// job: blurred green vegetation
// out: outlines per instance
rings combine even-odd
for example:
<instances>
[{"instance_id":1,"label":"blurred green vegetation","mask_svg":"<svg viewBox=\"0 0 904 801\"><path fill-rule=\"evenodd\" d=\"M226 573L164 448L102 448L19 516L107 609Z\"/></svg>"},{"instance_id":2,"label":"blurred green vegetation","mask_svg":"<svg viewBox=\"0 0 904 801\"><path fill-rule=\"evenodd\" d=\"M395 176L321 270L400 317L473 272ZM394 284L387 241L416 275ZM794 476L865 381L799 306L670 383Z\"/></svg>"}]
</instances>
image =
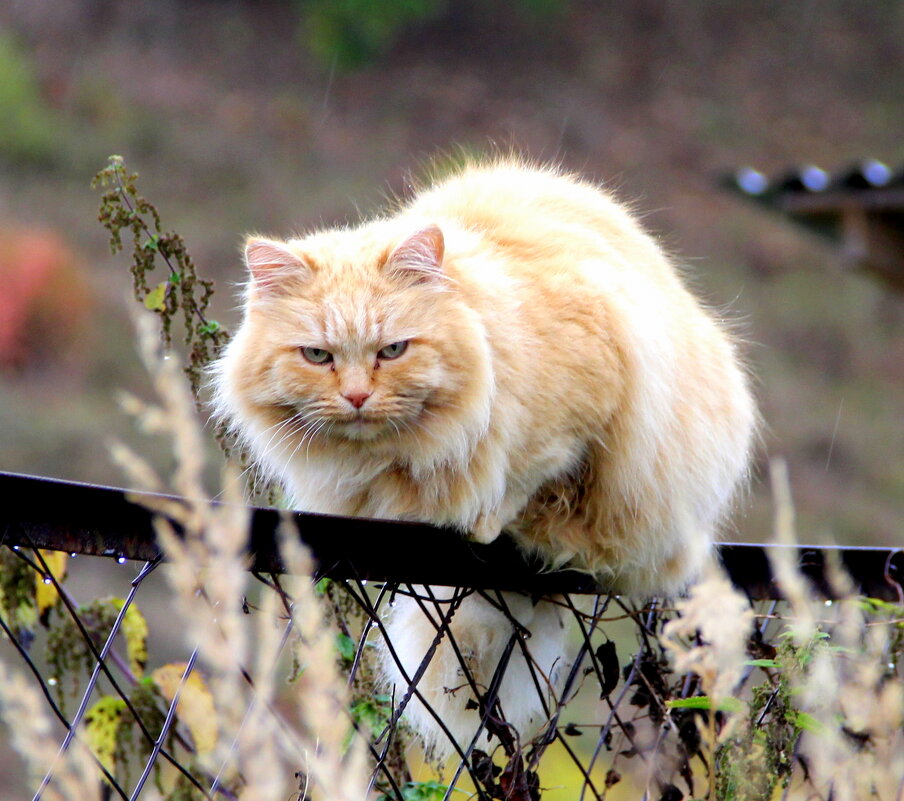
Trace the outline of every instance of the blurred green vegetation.
<instances>
[{"instance_id":1,"label":"blurred green vegetation","mask_svg":"<svg viewBox=\"0 0 904 801\"><path fill-rule=\"evenodd\" d=\"M348 69L371 62L390 48L406 28L415 23L436 18L444 9L444 0L397 0L393 2L375 3L370 0L296 0L301 17L303 38L314 54L328 65L334 61L339 68Z\"/></svg>"},{"instance_id":2,"label":"blurred green vegetation","mask_svg":"<svg viewBox=\"0 0 904 801\"><path fill-rule=\"evenodd\" d=\"M539 20L546 22L564 12L570 0L519 0L494 8L494 4L472 0L394 0L390 2L373 2L369 0L294 0L300 16L302 41L324 65L349 70L372 64L387 53L403 36L431 22L452 27L466 22L472 25L479 24L482 16L505 16L512 25Z\"/></svg>"},{"instance_id":3,"label":"blurred green vegetation","mask_svg":"<svg viewBox=\"0 0 904 801\"><path fill-rule=\"evenodd\" d=\"M50 108L43 98L29 55L16 41L14 36L0 28L0 157L8 166L22 169L49 168L58 163L58 146L65 121Z\"/></svg>"}]
</instances>

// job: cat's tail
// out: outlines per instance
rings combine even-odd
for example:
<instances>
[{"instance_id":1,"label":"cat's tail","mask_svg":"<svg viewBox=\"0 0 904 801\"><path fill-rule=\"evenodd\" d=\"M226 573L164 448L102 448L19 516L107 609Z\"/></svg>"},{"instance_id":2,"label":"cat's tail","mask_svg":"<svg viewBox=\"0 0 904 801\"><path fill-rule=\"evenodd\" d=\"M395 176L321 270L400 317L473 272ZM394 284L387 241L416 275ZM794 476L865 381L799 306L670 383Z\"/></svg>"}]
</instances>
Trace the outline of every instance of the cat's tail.
<instances>
[{"instance_id":1,"label":"cat's tail","mask_svg":"<svg viewBox=\"0 0 904 801\"><path fill-rule=\"evenodd\" d=\"M397 595L386 622L386 639L380 647L383 679L389 686L396 707L406 701L404 719L438 758L467 751L472 742L484 752L493 733L511 736L516 745L523 744L540 729L555 711L558 677L565 673L566 631L561 606L552 601L535 602L526 596L513 593L468 594L447 588L415 586L413 595Z\"/></svg>"}]
</instances>

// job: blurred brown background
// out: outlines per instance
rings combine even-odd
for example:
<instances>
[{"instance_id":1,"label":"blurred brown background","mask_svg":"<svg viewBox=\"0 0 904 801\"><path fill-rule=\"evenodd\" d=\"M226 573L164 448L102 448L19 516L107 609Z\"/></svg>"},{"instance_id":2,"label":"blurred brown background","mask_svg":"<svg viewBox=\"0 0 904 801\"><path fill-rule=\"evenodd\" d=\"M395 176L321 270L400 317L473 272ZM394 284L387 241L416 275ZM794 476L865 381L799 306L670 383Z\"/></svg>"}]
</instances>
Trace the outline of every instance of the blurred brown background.
<instances>
[{"instance_id":1,"label":"blurred brown background","mask_svg":"<svg viewBox=\"0 0 904 801\"><path fill-rule=\"evenodd\" d=\"M795 164L816 163L832 171L869 156L899 168L904 161L904 4L847 0L696 3L632 0L604 5L587 0L525 0L503 3L414 0L410 3L142 0L127 3L42 0L0 5L0 469L115 484L125 481L106 455L109 437L126 439L166 469L167 448L136 434L113 400L122 387L150 398L132 343L128 314L128 257L110 256L89 181L111 153L122 154L170 228L183 234L200 272L218 281L214 315L231 327L237 322L234 285L243 278L237 247L251 230L283 235L375 210L387 194L405 192L406 174L454 145L477 151L512 146L604 182L644 213L647 226L688 265L696 290L739 323L765 420L754 498L729 538L757 541L769 535L771 507L764 467L770 455L788 458L802 540L892 544L904 541L904 299L847 270L823 242L718 187L717 176L747 163L771 175Z\"/></svg>"}]
</instances>

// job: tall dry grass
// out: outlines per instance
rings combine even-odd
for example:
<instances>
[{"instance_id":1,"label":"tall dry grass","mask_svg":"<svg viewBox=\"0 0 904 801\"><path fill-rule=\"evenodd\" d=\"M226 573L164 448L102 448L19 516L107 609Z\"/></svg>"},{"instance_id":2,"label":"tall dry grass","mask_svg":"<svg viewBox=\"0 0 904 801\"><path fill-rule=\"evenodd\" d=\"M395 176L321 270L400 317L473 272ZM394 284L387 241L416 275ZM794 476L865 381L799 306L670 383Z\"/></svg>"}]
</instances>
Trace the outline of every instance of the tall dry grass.
<instances>
[{"instance_id":1,"label":"tall dry grass","mask_svg":"<svg viewBox=\"0 0 904 801\"><path fill-rule=\"evenodd\" d=\"M346 681L338 674L333 632L322 599L315 593L310 555L286 522L280 538L280 552L288 571L280 583L282 592L265 593L258 615L247 615L243 609L249 577L245 552L250 520L237 474L229 470L224 473L221 504L214 505L202 482L204 443L193 398L175 362L161 355L153 319L139 319L139 343L160 400L160 408L141 411L143 423L159 428L172 439L177 467L171 489L187 501L181 505L164 504L157 519L158 538L170 565L169 575L188 644L197 651L213 701L217 726L216 744L203 758L201 766L217 777L216 786L232 786L240 799L281 799L307 796L334 801L362 801L367 785L363 746L350 727ZM291 639L295 658L302 666L294 710L284 711L277 702L281 685L277 672L285 645ZM150 469L138 456L119 449L119 460L136 480L145 480ZM177 536L170 519L181 525L185 536Z\"/></svg>"},{"instance_id":2,"label":"tall dry grass","mask_svg":"<svg viewBox=\"0 0 904 801\"><path fill-rule=\"evenodd\" d=\"M768 616L779 622L771 641L777 644L774 658L753 660L746 644L755 619L745 598L717 571L710 572L677 606L680 615L665 626L664 636L677 672L688 671L699 677L711 713L699 718L704 760L715 767L709 776L707 798L737 801L770 798L834 801L902 801L904 795L904 606L862 598L838 564L829 567L834 600L824 600L802 576L796 562L794 510L785 462L776 458L770 468L775 505L774 537L777 547L769 551L773 574L786 601ZM763 685L741 681L754 668L767 674Z\"/></svg>"}]
</instances>

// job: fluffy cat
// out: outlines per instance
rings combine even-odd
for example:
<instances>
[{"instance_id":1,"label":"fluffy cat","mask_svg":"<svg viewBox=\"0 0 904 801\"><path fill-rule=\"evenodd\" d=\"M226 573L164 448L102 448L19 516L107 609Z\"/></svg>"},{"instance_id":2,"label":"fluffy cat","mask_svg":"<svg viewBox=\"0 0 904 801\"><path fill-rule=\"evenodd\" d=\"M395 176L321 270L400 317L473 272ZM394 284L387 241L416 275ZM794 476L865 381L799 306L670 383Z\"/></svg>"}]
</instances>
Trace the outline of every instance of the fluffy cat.
<instances>
[{"instance_id":1,"label":"fluffy cat","mask_svg":"<svg viewBox=\"0 0 904 801\"><path fill-rule=\"evenodd\" d=\"M335 514L417 520L453 526L480 542L491 542L504 530L552 566L569 565L597 574L605 587L624 593L667 594L681 590L708 559L716 530L747 470L755 412L744 371L725 327L692 296L669 260L624 207L590 183L515 159L471 164L423 191L396 212L351 229L326 230L286 241L250 237L244 250L250 275L243 323L215 369L216 411L242 436L265 473L282 481L297 509ZM457 611L451 628L479 682L486 688L512 628L503 614L473 595ZM476 728L474 713L465 711L468 692L448 692L463 683L459 662L444 645L418 685L465 748ZM507 595L514 617L531 630L534 658L542 675L551 679L562 663L563 625L554 607ZM414 674L436 632L414 600L400 598L388 626L407 675ZM541 715L542 702L522 696L528 666L518 654L499 696L504 713L519 728ZM422 705L410 704L413 725L429 736L437 728ZM400 698L408 688L388 656L386 670Z\"/></svg>"}]
</instances>

